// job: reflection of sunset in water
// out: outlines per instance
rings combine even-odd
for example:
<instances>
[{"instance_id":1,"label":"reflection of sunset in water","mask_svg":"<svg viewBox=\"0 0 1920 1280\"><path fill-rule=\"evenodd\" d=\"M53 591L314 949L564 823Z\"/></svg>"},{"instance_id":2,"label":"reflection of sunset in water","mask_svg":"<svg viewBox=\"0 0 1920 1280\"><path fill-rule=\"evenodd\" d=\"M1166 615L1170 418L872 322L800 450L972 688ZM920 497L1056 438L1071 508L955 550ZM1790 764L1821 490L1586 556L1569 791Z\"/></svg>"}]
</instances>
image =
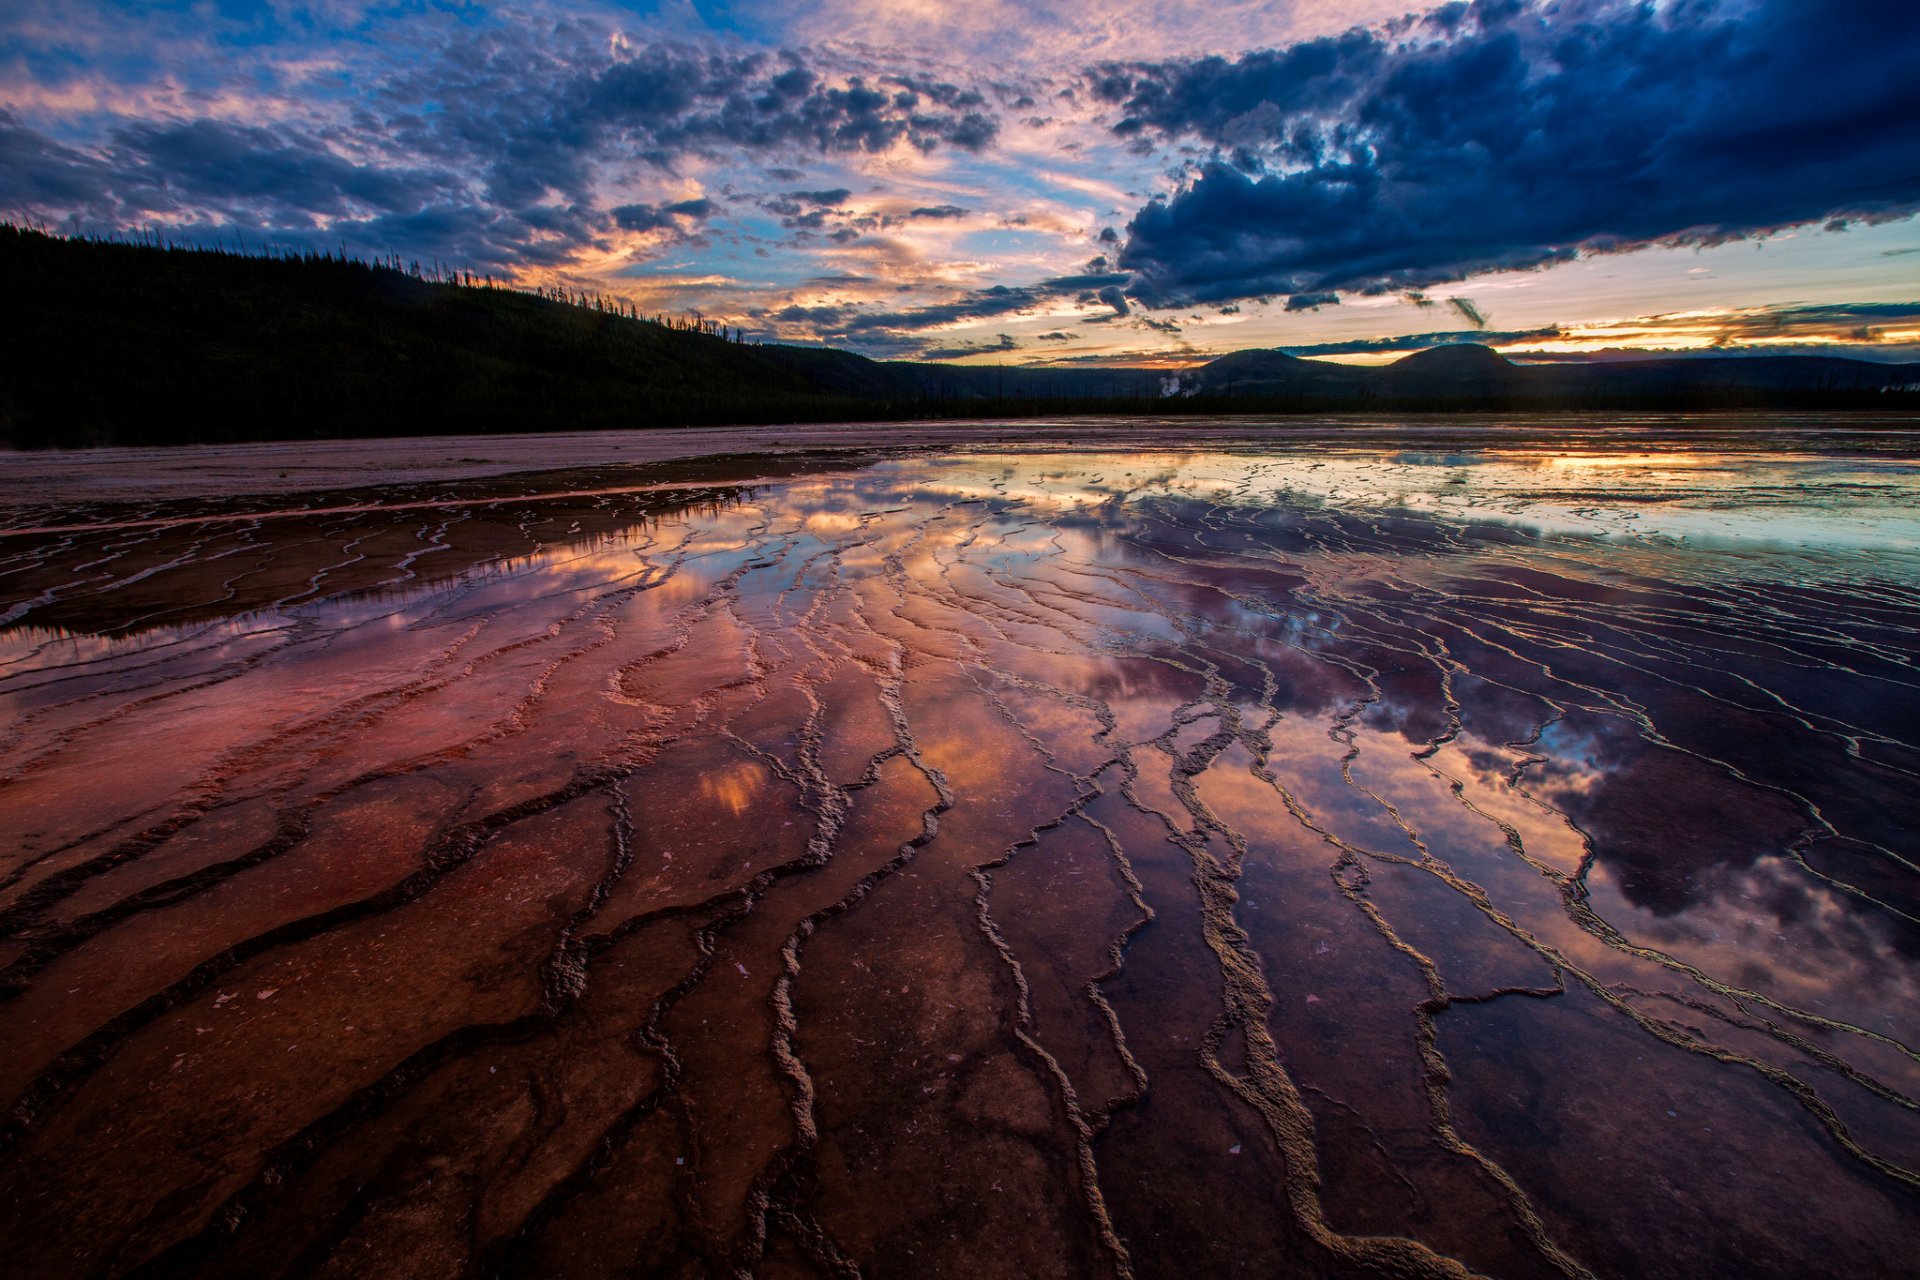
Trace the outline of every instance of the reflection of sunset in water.
<instances>
[{"instance_id":1,"label":"reflection of sunset in water","mask_svg":"<svg viewBox=\"0 0 1920 1280\"><path fill-rule=\"evenodd\" d=\"M65 534L8 537L0 665L2 1092L15 1102L0 1138L0 1241L23 1274L900 1274L940 1264L959 1276L1893 1274L1920 1220L1920 882L1913 865L1920 604L1912 465L1840 452L1571 455L1520 449L1386 453L1329 447L1288 452L985 452L823 465L669 490L594 474L217 520L72 518Z\"/></svg>"}]
</instances>

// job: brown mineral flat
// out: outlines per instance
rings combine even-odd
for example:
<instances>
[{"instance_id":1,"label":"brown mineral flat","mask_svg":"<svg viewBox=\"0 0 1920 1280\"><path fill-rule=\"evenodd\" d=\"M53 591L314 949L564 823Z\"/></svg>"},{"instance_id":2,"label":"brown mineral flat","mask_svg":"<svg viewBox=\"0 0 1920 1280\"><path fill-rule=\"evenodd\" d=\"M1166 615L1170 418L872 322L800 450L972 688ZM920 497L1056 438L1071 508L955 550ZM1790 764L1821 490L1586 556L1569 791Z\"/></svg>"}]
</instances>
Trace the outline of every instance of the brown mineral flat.
<instances>
[{"instance_id":1,"label":"brown mineral flat","mask_svg":"<svg viewBox=\"0 0 1920 1280\"><path fill-rule=\"evenodd\" d=\"M1674 419L1544 424L1143 420L1112 425L996 423L350 443L0 458L0 1257L9 1276L73 1276L1756 1276L1911 1274L1920 1225L1920 451L1902 423Z\"/></svg>"}]
</instances>

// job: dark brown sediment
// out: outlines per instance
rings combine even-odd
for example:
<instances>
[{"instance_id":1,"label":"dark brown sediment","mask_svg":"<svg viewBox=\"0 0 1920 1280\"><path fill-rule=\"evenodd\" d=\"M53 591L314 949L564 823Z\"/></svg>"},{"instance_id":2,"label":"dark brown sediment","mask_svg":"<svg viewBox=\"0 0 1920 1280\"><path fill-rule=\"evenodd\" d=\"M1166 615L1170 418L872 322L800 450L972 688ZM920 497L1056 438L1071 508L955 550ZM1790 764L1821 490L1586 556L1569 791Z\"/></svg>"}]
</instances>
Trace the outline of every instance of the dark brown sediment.
<instances>
[{"instance_id":1,"label":"dark brown sediment","mask_svg":"<svg viewBox=\"0 0 1920 1280\"><path fill-rule=\"evenodd\" d=\"M798 456L668 470L599 465L501 479L437 478L351 494L14 509L0 547L0 1087L0 1248L22 1275L1628 1276L1905 1274L1920 1262L1920 883L1911 836L1920 826L1920 557L1901 540L1920 514L1920 469L1882 444L1717 460L1712 482L1643 476L1630 504L1537 446L1479 442L1441 459L1382 453L1363 443L1154 454L1076 449ZM1465 472L1465 499L1425 484L1423 467Z\"/></svg>"}]
</instances>

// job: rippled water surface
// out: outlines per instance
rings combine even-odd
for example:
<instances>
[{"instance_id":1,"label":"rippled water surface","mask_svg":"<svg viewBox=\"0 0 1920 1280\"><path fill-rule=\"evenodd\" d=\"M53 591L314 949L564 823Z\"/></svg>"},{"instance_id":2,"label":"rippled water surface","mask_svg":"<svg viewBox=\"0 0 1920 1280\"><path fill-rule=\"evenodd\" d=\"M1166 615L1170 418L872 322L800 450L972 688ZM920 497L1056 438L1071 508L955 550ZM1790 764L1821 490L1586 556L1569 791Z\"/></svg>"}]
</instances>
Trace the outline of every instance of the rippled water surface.
<instances>
[{"instance_id":1,"label":"rippled water surface","mask_svg":"<svg viewBox=\"0 0 1920 1280\"><path fill-rule=\"evenodd\" d=\"M801 455L689 468L604 467L279 500L13 507L0 549L0 1083L0 1253L12 1275L375 1276L1900 1276L1920 1269L1920 680L1920 470L1901 449L1839 438L1797 451L1330 448Z\"/></svg>"}]
</instances>

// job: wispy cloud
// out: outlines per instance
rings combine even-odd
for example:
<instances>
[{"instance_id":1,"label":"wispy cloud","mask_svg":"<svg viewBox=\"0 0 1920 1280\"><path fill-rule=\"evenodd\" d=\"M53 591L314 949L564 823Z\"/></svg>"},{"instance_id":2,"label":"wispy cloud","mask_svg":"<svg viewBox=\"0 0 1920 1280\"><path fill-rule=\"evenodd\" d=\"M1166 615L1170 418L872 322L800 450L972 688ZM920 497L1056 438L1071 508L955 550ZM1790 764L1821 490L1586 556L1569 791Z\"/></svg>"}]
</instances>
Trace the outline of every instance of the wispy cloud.
<instances>
[{"instance_id":1,"label":"wispy cloud","mask_svg":"<svg viewBox=\"0 0 1920 1280\"><path fill-rule=\"evenodd\" d=\"M1556 326L1551 336L1514 342L1525 352L1539 356L1579 356L1604 351L1673 354L1838 354L1876 359L1911 360L1920 344L1920 301L1901 302L1787 303L1745 308L1712 308Z\"/></svg>"},{"instance_id":2,"label":"wispy cloud","mask_svg":"<svg viewBox=\"0 0 1920 1280\"><path fill-rule=\"evenodd\" d=\"M1888 303L1780 304L1776 306L1663 313L1617 320L1562 323L1525 330L1451 330L1285 346L1288 354L1317 357L1402 353L1459 343L1481 343L1525 359L1643 358L1674 355L1833 354L1900 361L1911 360L1920 346L1920 303Z\"/></svg>"}]
</instances>

